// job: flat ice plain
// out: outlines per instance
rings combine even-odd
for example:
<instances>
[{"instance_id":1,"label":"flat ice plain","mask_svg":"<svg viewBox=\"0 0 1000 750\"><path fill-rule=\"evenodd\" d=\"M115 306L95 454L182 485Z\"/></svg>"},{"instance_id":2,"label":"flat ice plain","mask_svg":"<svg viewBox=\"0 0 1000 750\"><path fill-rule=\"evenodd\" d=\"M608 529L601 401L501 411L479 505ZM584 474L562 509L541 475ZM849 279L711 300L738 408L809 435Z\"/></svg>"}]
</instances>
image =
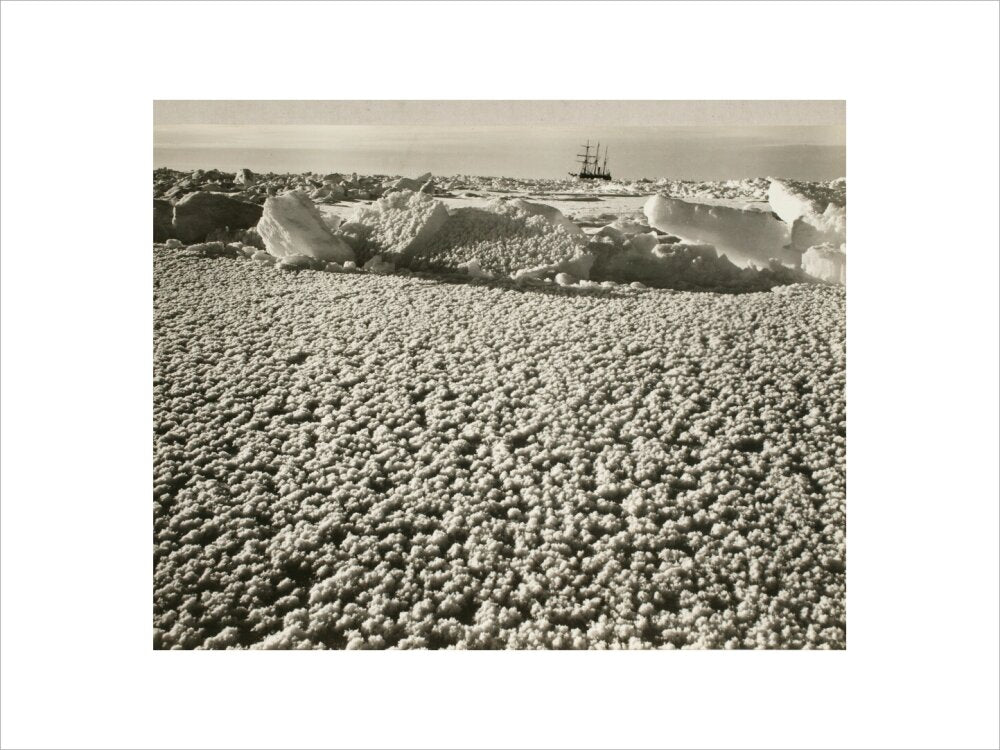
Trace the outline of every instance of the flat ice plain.
<instances>
[{"instance_id":1,"label":"flat ice plain","mask_svg":"<svg viewBox=\"0 0 1000 750\"><path fill-rule=\"evenodd\" d=\"M554 267L516 281L509 275L407 269L406 254L373 264L361 241L344 229L364 270L277 259L232 233L214 244L154 244L154 647L159 648L516 648L520 649L845 648L845 290L802 275L801 269L740 269L742 289L692 291L625 281L593 281ZM524 218L517 231L540 227L536 248L551 234L561 253L576 242L585 253L606 223L622 229L605 232L606 253L648 253L686 273L704 247L644 224L643 207L657 187L616 196L565 200L529 185L514 196L558 207L584 230L583 237ZM337 192L313 197L337 234L357 208ZM512 188L479 185L477 197L440 197L452 210L486 206ZM713 186L715 201L766 201L767 182L727 190ZM700 249L665 255L676 244ZM162 180L160 194L181 177Z\"/></svg>"}]
</instances>

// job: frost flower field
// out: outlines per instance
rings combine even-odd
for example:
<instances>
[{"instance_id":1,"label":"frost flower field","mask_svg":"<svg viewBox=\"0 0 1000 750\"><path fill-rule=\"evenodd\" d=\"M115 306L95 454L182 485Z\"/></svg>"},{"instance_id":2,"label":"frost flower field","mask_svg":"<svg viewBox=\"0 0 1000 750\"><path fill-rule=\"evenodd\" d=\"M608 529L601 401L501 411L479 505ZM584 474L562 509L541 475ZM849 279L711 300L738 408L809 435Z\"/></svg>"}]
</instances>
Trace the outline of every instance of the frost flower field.
<instances>
[{"instance_id":1,"label":"frost flower field","mask_svg":"<svg viewBox=\"0 0 1000 750\"><path fill-rule=\"evenodd\" d=\"M691 293L611 284L592 288L530 286L396 274L295 271L245 258L253 250L218 244L219 253L154 249L154 646L158 648L514 648L518 649L845 648L845 288L801 283L750 294ZM484 264L494 260L488 242L470 235Z\"/></svg>"}]
</instances>

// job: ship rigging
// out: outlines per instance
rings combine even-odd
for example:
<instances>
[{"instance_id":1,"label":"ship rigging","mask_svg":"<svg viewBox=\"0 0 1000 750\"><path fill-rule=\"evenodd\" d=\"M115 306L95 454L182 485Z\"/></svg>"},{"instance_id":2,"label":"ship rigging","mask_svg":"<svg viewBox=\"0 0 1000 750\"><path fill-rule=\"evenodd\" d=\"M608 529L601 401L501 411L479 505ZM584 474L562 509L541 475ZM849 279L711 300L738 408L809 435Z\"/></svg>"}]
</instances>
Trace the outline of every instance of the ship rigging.
<instances>
[{"instance_id":1,"label":"ship rigging","mask_svg":"<svg viewBox=\"0 0 1000 750\"><path fill-rule=\"evenodd\" d=\"M591 148L588 141L583 147L585 152L576 156L580 159L580 170L576 173L568 173L572 176L581 179L590 179L611 180L611 175L607 167L607 157L608 149L606 145L602 164L600 158L600 143L598 142L595 153L591 156Z\"/></svg>"}]
</instances>

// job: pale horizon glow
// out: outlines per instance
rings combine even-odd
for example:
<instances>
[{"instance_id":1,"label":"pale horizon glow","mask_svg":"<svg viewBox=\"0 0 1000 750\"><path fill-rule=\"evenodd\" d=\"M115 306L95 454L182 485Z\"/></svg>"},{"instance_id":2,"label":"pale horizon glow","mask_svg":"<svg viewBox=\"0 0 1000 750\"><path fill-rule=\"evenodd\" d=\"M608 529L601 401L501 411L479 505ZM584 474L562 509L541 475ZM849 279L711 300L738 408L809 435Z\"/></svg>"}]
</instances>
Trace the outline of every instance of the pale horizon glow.
<instances>
[{"instance_id":1,"label":"pale horizon glow","mask_svg":"<svg viewBox=\"0 0 1000 750\"><path fill-rule=\"evenodd\" d=\"M527 178L560 178L572 171L579 146L589 140L609 148L608 167L616 179L660 178L695 180L721 180L768 176L812 180L829 180L845 176L846 152L844 125L699 125L695 126L535 125L378 125L159 123L154 128L154 166L184 170L213 168L231 172L244 167L257 172L335 172L414 176L428 171L442 176L459 174Z\"/></svg>"}]
</instances>

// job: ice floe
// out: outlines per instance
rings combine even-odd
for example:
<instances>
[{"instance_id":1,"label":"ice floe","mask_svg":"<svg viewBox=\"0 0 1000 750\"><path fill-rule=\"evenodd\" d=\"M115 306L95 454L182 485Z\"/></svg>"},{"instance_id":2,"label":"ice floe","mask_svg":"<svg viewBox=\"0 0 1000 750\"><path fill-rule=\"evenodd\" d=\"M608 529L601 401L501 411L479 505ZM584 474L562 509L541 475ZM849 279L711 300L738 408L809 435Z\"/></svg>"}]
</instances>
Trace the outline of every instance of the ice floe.
<instances>
[{"instance_id":1,"label":"ice floe","mask_svg":"<svg viewBox=\"0 0 1000 750\"><path fill-rule=\"evenodd\" d=\"M307 196L298 191L293 191L283 195L267 199L257 229L269 253L277 257L304 255L318 260L342 262L355 259L354 251L344 240L334 236L318 211Z\"/></svg>"}]
</instances>

